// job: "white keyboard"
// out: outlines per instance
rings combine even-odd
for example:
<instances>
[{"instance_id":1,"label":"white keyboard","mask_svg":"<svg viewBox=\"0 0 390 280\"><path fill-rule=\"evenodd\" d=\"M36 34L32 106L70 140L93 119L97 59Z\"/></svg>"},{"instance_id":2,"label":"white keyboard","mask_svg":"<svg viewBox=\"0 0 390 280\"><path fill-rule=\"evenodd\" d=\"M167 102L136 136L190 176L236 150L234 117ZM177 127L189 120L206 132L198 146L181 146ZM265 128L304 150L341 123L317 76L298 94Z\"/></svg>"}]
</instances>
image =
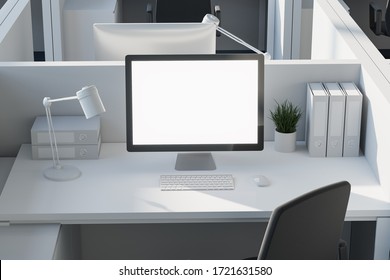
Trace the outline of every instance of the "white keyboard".
<instances>
[{"instance_id":1,"label":"white keyboard","mask_svg":"<svg viewBox=\"0 0 390 280\"><path fill-rule=\"evenodd\" d=\"M160 186L162 191L170 191L193 190L234 190L234 179L232 175L228 174L210 174L206 175L160 175Z\"/></svg>"}]
</instances>

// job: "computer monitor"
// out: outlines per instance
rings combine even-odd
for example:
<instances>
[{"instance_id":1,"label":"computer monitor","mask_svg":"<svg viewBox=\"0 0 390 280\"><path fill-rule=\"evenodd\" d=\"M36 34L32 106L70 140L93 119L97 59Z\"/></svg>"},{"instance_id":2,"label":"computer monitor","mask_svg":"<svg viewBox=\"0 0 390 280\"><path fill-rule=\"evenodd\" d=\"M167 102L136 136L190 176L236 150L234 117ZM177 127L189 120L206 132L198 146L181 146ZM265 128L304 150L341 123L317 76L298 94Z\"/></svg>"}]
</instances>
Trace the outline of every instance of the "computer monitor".
<instances>
[{"instance_id":1,"label":"computer monitor","mask_svg":"<svg viewBox=\"0 0 390 280\"><path fill-rule=\"evenodd\" d=\"M238 151L263 150L264 118L264 56L260 54L219 54L215 55L126 55L126 112L127 134L127 151L132 152L143 152L170 151L179 152L175 169L180 170L207 170L216 168L210 152L215 151ZM181 152L196 152L190 154Z\"/></svg>"},{"instance_id":2,"label":"computer monitor","mask_svg":"<svg viewBox=\"0 0 390 280\"><path fill-rule=\"evenodd\" d=\"M95 60L118 61L124 61L126 55L131 54L215 54L216 50L216 28L213 24L193 23L95 23L93 27L95 55Z\"/></svg>"}]
</instances>

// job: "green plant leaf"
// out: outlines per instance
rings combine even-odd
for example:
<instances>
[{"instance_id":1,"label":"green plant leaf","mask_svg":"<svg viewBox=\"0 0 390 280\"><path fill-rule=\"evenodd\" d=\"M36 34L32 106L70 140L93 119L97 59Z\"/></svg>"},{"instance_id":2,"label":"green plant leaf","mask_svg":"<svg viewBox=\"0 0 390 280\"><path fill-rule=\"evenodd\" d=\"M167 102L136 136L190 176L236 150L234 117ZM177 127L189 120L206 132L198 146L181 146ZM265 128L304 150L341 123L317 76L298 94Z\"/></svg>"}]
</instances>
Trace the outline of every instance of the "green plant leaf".
<instances>
[{"instance_id":1,"label":"green plant leaf","mask_svg":"<svg viewBox=\"0 0 390 280\"><path fill-rule=\"evenodd\" d=\"M290 133L295 132L298 122L302 115L301 109L297 106L295 106L290 102L286 99L283 103L279 103L275 100L276 104L275 109L270 111L270 118L274 123L278 132L285 133Z\"/></svg>"}]
</instances>

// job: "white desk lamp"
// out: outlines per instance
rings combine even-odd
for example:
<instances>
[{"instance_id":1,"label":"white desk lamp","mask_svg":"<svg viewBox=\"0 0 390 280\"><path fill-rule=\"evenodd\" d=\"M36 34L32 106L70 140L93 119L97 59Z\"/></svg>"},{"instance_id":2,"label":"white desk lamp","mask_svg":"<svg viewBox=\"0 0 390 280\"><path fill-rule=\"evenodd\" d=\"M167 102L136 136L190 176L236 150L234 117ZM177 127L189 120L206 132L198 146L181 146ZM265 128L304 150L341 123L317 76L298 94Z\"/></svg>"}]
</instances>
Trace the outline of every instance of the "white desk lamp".
<instances>
[{"instance_id":1,"label":"white desk lamp","mask_svg":"<svg viewBox=\"0 0 390 280\"><path fill-rule=\"evenodd\" d=\"M271 59L271 57L269 53L264 53L259 50L255 48L238 37L227 31L219 26L220 20L215 16L211 14L206 14L203 19L202 23L214 24L216 27L217 31L218 31L228 37L237 42L241 44L258 54L262 54L264 55L266 59Z\"/></svg>"},{"instance_id":2,"label":"white desk lamp","mask_svg":"<svg viewBox=\"0 0 390 280\"><path fill-rule=\"evenodd\" d=\"M86 118L88 119L104 112L106 112L97 90L96 86L87 86L78 91L75 96L68 97L55 99L51 99L48 97L44 97L43 102L44 107L45 107L48 125L48 129L53 161L53 166L46 169L43 174L48 179L55 181L66 181L76 179L81 176L81 171L76 167L68 165L61 165L59 159L58 149L50 110L51 104L55 102L71 100L78 99L82 108Z\"/></svg>"}]
</instances>

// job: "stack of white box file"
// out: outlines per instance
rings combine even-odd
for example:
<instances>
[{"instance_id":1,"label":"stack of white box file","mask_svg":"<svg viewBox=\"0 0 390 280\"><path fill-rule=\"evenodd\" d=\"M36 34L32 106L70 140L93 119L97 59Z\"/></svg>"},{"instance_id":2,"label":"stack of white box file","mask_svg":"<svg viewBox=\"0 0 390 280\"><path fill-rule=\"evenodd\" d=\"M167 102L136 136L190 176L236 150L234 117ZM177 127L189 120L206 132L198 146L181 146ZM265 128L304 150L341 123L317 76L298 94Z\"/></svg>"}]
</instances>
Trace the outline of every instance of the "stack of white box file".
<instances>
[{"instance_id":1,"label":"stack of white box file","mask_svg":"<svg viewBox=\"0 0 390 280\"><path fill-rule=\"evenodd\" d=\"M100 128L100 117L98 116L87 120L84 116L52 116L53 125L57 141L58 150L60 159L96 159L99 157L101 141ZM47 120L46 116L37 116L31 130L32 156L33 159L52 159L52 151L51 151Z\"/></svg>"},{"instance_id":2,"label":"stack of white box file","mask_svg":"<svg viewBox=\"0 0 390 280\"><path fill-rule=\"evenodd\" d=\"M307 88L306 128L306 141L310 156L321 157L342 157L359 156L361 120L363 96L354 83L348 82L342 83L308 83Z\"/></svg>"}]
</instances>

